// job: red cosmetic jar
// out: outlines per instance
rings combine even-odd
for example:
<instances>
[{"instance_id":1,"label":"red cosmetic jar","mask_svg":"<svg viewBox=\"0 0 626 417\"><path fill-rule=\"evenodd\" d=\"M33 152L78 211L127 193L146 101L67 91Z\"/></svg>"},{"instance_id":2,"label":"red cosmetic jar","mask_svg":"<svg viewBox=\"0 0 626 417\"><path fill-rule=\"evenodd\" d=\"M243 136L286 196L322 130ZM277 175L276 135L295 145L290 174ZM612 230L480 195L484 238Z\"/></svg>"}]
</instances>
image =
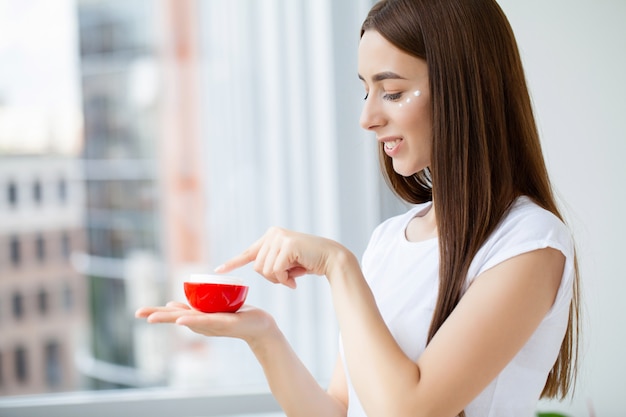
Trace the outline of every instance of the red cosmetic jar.
<instances>
[{"instance_id":1,"label":"red cosmetic jar","mask_svg":"<svg viewBox=\"0 0 626 417\"><path fill-rule=\"evenodd\" d=\"M244 304L248 291L248 286L246 286L241 278L230 276L202 274L194 274L190 276L189 280L184 282L184 291L190 305L195 309L206 313L225 312L236 312Z\"/></svg>"}]
</instances>

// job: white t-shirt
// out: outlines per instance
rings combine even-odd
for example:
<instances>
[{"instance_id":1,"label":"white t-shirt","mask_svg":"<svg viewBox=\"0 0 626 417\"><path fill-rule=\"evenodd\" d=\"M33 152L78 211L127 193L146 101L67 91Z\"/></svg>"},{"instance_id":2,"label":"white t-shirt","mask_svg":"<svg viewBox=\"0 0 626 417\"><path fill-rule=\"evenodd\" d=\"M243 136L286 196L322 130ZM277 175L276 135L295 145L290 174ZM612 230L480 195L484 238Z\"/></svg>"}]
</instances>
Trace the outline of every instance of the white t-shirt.
<instances>
[{"instance_id":1,"label":"white t-shirt","mask_svg":"<svg viewBox=\"0 0 626 417\"><path fill-rule=\"evenodd\" d=\"M537 249L549 247L559 250L566 256L565 269L554 305L524 347L488 387L465 408L467 417L528 417L536 415L535 409L549 372L557 357L567 327L574 275L574 246L569 230L557 217L535 204L528 197L520 197L474 258L469 269L466 288L483 272L514 256ZM376 228L362 259L362 269L375 297L379 309L388 327L405 354L413 360L417 360L424 350L438 291L439 252L437 238L418 242L407 241L405 231L411 219L426 212L430 207L428 203L415 206L406 213L389 219ZM365 413L351 383L346 369L349 394L348 417L365 417Z\"/></svg>"}]
</instances>

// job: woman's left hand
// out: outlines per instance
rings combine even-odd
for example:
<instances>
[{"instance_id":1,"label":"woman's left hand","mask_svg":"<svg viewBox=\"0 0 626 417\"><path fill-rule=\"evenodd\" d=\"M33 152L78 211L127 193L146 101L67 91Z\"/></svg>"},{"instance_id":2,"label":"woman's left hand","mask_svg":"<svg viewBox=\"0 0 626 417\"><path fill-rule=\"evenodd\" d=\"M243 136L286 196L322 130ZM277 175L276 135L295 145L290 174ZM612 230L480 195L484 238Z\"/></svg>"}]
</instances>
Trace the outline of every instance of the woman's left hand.
<instances>
[{"instance_id":1,"label":"woman's left hand","mask_svg":"<svg viewBox=\"0 0 626 417\"><path fill-rule=\"evenodd\" d=\"M142 307L134 314L138 318L145 318L150 323L171 323L185 326L197 333L207 336L230 337L242 339L250 343L267 336L277 329L273 318L265 311L247 304L234 313L204 313L193 309L184 303L176 302L169 302L165 306L151 307Z\"/></svg>"},{"instance_id":2,"label":"woman's left hand","mask_svg":"<svg viewBox=\"0 0 626 417\"><path fill-rule=\"evenodd\" d=\"M216 273L226 273L254 261L254 270L272 282L282 284L292 288L296 287L296 278L305 274L328 275L329 271L340 261L342 255L349 253L346 248L334 241L324 238L291 231L280 228L274 227L268 230L260 239L239 255L231 259L216 269Z\"/></svg>"}]
</instances>

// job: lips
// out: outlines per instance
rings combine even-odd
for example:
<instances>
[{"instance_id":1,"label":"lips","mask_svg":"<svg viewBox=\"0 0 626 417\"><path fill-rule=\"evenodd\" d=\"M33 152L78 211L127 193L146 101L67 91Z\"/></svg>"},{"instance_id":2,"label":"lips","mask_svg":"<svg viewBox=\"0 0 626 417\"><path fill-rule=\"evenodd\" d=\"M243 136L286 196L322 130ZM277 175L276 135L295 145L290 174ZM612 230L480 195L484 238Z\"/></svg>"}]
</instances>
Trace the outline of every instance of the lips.
<instances>
[{"instance_id":1,"label":"lips","mask_svg":"<svg viewBox=\"0 0 626 417\"><path fill-rule=\"evenodd\" d=\"M401 141L399 138L398 140L392 141L384 142L384 146L386 150L393 150Z\"/></svg>"},{"instance_id":2,"label":"lips","mask_svg":"<svg viewBox=\"0 0 626 417\"><path fill-rule=\"evenodd\" d=\"M389 154L389 153L393 152L402 141L402 138L393 138L389 137L391 138L383 138L378 140L383 143L383 145L385 152Z\"/></svg>"}]
</instances>

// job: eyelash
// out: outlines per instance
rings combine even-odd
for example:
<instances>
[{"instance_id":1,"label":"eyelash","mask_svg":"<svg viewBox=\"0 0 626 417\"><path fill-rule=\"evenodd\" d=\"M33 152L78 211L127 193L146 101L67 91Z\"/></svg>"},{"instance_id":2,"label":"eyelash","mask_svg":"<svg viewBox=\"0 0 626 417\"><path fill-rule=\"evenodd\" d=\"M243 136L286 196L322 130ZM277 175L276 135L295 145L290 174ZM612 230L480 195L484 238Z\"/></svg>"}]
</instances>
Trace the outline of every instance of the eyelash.
<instances>
[{"instance_id":1,"label":"eyelash","mask_svg":"<svg viewBox=\"0 0 626 417\"><path fill-rule=\"evenodd\" d=\"M385 94L383 97L383 99L390 101L396 101L400 99L402 95L402 93L394 93L392 94ZM366 93L364 98L363 99L363 100L367 100L369 96L369 93Z\"/></svg>"},{"instance_id":2,"label":"eyelash","mask_svg":"<svg viewBox=\"0 0 626 417\"><path fill-rule=\"evenodd\" d=\"M386 94L382 97L386 100L391 101L395 101L401 98L402 94L403 93L394 93L392 94Z\"/></svg>"}]
</instances>

